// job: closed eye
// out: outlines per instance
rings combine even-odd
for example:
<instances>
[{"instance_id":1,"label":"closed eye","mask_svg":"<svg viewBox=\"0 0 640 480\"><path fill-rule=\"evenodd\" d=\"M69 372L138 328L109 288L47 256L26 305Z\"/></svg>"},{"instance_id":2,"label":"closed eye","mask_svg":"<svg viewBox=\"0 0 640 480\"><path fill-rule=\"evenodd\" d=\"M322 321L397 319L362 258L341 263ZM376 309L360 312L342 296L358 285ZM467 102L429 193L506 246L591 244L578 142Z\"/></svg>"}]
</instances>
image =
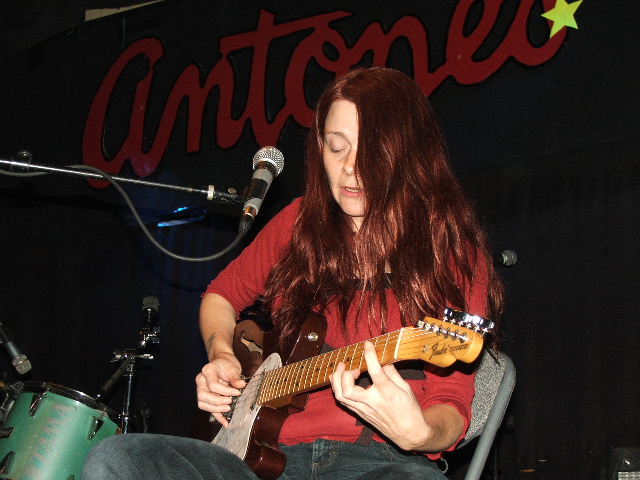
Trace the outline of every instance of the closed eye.
<instances>
[{"instance_id":1,"label":"closed eye","mask_svg":"<svg viewBox=\"0 0 640 480\"><path fill-rule=\"evenodd\" d=\"M344 138L344 134L340 132L327 132L323 141L324 146L327 147L330 152L335 154L340 153L348 149L350 146L349 142Z\"/></svg>"}]
</instances>

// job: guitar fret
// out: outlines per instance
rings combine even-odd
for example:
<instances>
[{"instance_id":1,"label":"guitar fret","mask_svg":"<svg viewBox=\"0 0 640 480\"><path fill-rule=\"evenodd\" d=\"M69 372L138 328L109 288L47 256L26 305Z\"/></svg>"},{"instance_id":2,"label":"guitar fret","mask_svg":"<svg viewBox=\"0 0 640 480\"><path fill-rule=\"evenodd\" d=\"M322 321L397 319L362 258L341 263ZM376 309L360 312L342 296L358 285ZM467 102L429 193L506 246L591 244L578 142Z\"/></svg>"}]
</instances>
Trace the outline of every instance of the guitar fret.
<instances>
[{"instance_id":1,"label":"guitar fret","mask_svg":"<svg viewBox=\"0 0 640 480\"><path fill-rule=\"evenodd\" d=\"M325 374L325 381L327 381L330 376L333 372L335 368L337 358L333 358L338 356L337 355L338 350L333 350L329 355L329 364L327 370Z\"/></svg>"},{"instance_id":2,"label":"guitar fret","mask_svg":"<svg viewBox=\"0 0 640 480\"><path fill-rule=\"evenodd\" d=\"M389 334L385 335L385 343L384 343L382 355L380 361L382 365L384 365L386 361L385 357L386 353L386 351L389 339Z\"/></svg>"},{"instance_id":3,"label":"guitar fret","mask_svg":"<svg viewBox=\"0 0 640 480\"><path fill-rule=\"evenodd\" d=\"M283 389L283 384L285 376L285 367L278 369L278 373L276 381L276 386L273 398L277 398L282 395L281 394Z\"/></svg>"},{"instance_id":4,"label":"guitar fret","mask_svg":"<svg viewBox=\"0 0 640 480\"><path fill-rule=\"evenodd\" d=\"M352 370L354 369L354 361L356 357L357 347L358 347L358 343L357 343L352 346L352 351L349 357L349 369Z\"/></svg>"},{"instance_id":5,"label":"guitar fret","mask_svg":"<svg viewBox=\"0 0 640 480\"><path fill-rule=\"evenodd\" d=\"M284 396L286 392L287 383L288 371L288 366L286 365L282 368L279 383L279 387L277 391L278 397Z\"/></svg>"},{"instance_id":6,"label":"guitar fret","mask_svg":"<svg viewBox=\"0 0 640 480\"><path fill-rule=\"evenodd\" d=\"M316 377L316 381L313 385L317 385L322 382L321 381L322 369L324 364L324 360L326 356L327 355L320 355L317 360L320 360L320 366L316 366L316 371L317 375Z\"/></svg>"},{"instance_id":7,"label":"guitar fret","mask_svg":"<svg viewBox=\"0 0 640 480\"><path fill-rule=\"evenodd\" d=\"M404 328L403 328L399 330L398 335L398 340L394 349L394 358L397 358L399 346L400 346L401 341L400 341L402 337L405 330Z\"/></svg>"},{"instance_id":8,"label":"guitar fret","mask_svg":"<svg viewBox=\"0 0 640 480\"><path fill-rule=\"evenodd\" d=\"M291 377L289 383L289 389L287 392L288 395L295 391L299 389L300 385L301 373L305 372L304 371L304 362L297 362L294 368L292 365L291 372Z\"/></svg>"},{"instance_id":9,"label":"guitar fret","mask_svg":"<svg viewBox=\"0 0 640 480\"><path fill-rule=\"evenodd\" d=\"M321 361L321 356L316 356L311 359L312 364L310 367L310 373L311 371L309 387L313 387L317 385L318 381L317 377L319 373L318 361Z\"/></svg>"},{"instance_id":10,"label":"guitar fret","mask_svg":"<svg viewBox=\"0 0 640 480\"><path fill-rule=\"evenodd\" d=\"M324 362L325 358L326 360L326 354L325 354L318 357L320 361L320 364L318 368L317 366L317 376L315 384L317 385L318 384L322 383L323 374Z\"/></svg>"},{"instance_id":11,"label":"guitar fret","mask_svg":"<svg viewBox=\"0 0 640 480\"><path fill-rule=\"evenodd\" d=\"M329 376L328 373L330 367L332 352L328 352L323 355L322 366L320 373L321 374L319 378L319 383L323 383L327 382Z\"/></svg>"},{"instance_id":12,"label":"guitar fret","mask_svg":"<svg viewBox=\"0 0 640 480\"><path fill-rule=\"evenodd\" d=\"M310 359L309 360L309 366L310 366L309 370L310 374L308 374L309 382L308 388L314 385L315 384L314 375L316 372L316 368L317 356Z\"/></svg>"},{"instance_id":13,"label":"guitar fret","mask_svg":"<svg viewBox=\"0 0 640 480\"><path fill-rule=\"evenodd\" d=\"M313 368L314 356L305 360L306 366L306 370L304 374L304 378L302 383L304 391L308 389L313 385Z\"/></svg>"},{"instance_id":14,"label":"guitar fret","mask_svg":"<svg viewBox=\"0 0 640 480\"><path fill-rule=\"evenodd\" d=\"M335 349L335 359L332 366L331 370L331 374L335 371L338 365L342 361L341 358L343 352L341 349L337 349L336 351Z\"/></svg>"},{"instance_id":15,"label":"guitar fret","mask_svg":"<svg viewBox=\"0 0 640 480\"><path fill-rule=\"evenodd\" d=\"M316 363L317 359L317 357L312 357L307 360L308 366L307 374L306 375L307 382L305 382L306 388L311 388L314 384L315 363Z\"/></svg>"},{"instance_id":16,"label":"guitar fret","mask_svg":"<svg viewBox=\"0 0 640 480\"><path fill-rule=\"evenodd\" d=\"M360 364L358 353L358 349L361 344L361 342L359 342L353 345L353 349L351 361L351 369L354 369L359 368L359 364Z\"/></svg>"},{"instance_id":17,"label":"guitar fret","mask_svg":"<svg viewBox=\"0 0 640 480\"><path fill-rule=\"evenodd\" d=\"M279 371L278 368L274 370L266 373L269 379L269 385L267 390L266 388L261 396L261 403L265 403L274 397L274 391L276 379Z\"/></svg>"},{"instance_id":18,"label":"guitar fret","mask_svg":"<svg viewBox=\"0 0 640 480\"><path fill-rule=\"evenodd\" d=\"M297 373L299 374L299 379L296 383L297 390L304 390L305 388L305 383L306 377L305 370L308 365L310 361L306 360L302 362L299 368Z\"/></svg>"},{"instance_id":19,"label":"guitar fret","mask_svg":"<svg viewBox=\"0 0 640 480\"><path fill-rule=\"evenodd\" d=\"M315 385L315 381L314 377L317 372L317 364L318 358L317 356L310 359L309 364L309 370L310 374L308 375L309 379L309 383L308 387L310 388Z\"/></svg>"},{"instance_id":20,"label":"guitar fret","mask_svg":"<svg viewBox=\"0 0 640 480\"><path fill-rule=\"evenodd\" d=\"M345 365L345 369L347 369L348 371L349 367L347 365L350 359L349 354L349 346L348 346L344 348L344 355L343 360L342 360Z\"/></svg>"},{"instance_id":21,"label":"guitar fret","mask_svg":"<svg viewBox=\"0 0 640 480\"><path fill-rule=\"evenodd\" d=\"M283 390L282 392L284 396L288 395L291 387L291 382L293 374L293 368L295 368L291 365L287 365L285 370L284 371Z\"/></svg>"},{"instance_id":22,"label":"guitar fret","mask_svg":"<svg viewBox=\"0 0 640 480\"><path fill-rule=\"evenodd\" d=\"M280 369L279 369L269 372L270 381L270 385L268 393L268 398L264 399L266 401L270 399L275 398L276 394L277 384L278 377L280 373Z\"/></svg>"},{"instance_id":23,"label":"guitar fret","mask_svg":"<svg viewBox=\"0 0 640 480\"><path fill-rule=\"evenodd\" d=\"M279 374L281 369L277 369L269 373L271 377L270 387L268 392L268 396L265 398L265 402L275 397L275 391L277 387L277 383Z\"/></svg>"},{"instance_id":24,"label":"guitar fret","mask_svg":"<svg viewBox=\"0 0 640 480\"><path fill-rule=\"evenodd\" d=\"M380 338L381 337L375 337L376 338L372 339L373 341L374 349L376 353L376 356L378 356L378 342Z\"/></svg>"},{"instance_id":25,"label":"guitar fret","mask_svg":"<svg viewBox=\"0 0 640 480\"><path fill-rule=\"evenodd\" d=\"M326 353L322 355L320 355L320 365L318 368L318 378L316 378L316 385L320 385L320 384L324 383L324 376L325 368L324 363L325 363L327 359L327 355Z\"/></svg>"},{"instance_id":26,"label":"guitar fret","mask_svg":"<svg viewBox=\"0 0 640 480\"><path fill-rule=\"evenodd\" d=\"M286 368L285 373L283 393L285 396L289 394L291 388L291 384L292 378L294 375L293 366L291 365L287 365Z\"/></svg>"},{"instance_id":27,"label":"guitar fret","mask_svg":"<svg viewBox=\"0 0 640 480\"><path fill-rule=\"evenodd\" d=\"M286 394L289 395L296 391L302 390L301 383L303 380L305 365L305 361L297 362L292 365L291 376L289 383L289 389Z\"/></svg>"},{"instance_id":28,"label":"guitar fret","mask_svg":"<svg viewBox=\"0 0 640 480\"><path fill-rule=\"evenodd\" d=\"M274 394L274 398L280 397L283 389L283 384L285 376L285 368L281 368L277 371L279 372L277 378L276 388Z\"/></svg>"}]
</instances>

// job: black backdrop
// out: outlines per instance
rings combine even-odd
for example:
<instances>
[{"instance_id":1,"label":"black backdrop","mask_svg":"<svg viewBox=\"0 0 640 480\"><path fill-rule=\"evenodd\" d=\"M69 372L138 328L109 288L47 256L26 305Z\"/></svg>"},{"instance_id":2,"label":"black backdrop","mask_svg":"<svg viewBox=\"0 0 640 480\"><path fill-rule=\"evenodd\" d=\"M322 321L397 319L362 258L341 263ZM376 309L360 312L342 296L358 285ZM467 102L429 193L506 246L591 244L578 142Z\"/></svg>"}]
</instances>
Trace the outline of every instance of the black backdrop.
<instances>
[{"instance_id":1,"label":"black backdrop","mask_svg":"<svg viewBox=\"0 0 640 480\"><path fill-rule=\"evenodd\" d=\"M484 79L463 84L450 77L431 89L431 99L441 119L456 171L476 200L497 251L510 247L519 254L517 266L502 270L508 294L504 348L518 368L518 384L499 443L503 478L601 478L610 447L640 445L639 385L635 356L639 249L639 75L636 26L640 9L634 2L585 0L576 13L579 29L560 33L557 51L544 61L527 66L512 57ZM141 298L153 291L160 298L161 341L153 361L139 363L134 403L150 406L152 431L188 436L195 410L193 378L205 359L197 327L198 298L208 282L238 251L209 263L183 263L161 254L144 238L114 188L95 188L83 180L59 176L19 179L1 176L0 185L2 267L0 271L0 319L34 364L31 373L18 378L4 355L0 360L7 382L34 379L58 383L93 395L116 367L110 361L112 349L135 346L142 323ZM0 158L10 158L23 147L33 152L35 162L58 166L92 161L83 154L83 137L92 102L112 64L129 47L142 38L160 39L165 54L156 67L145 127L145 148L151 146L167 97L180 73L190 64L198 64L204 76L220 60L219 39L256 30L261 8L274 14L278 24L337 11L330 1L311 6L297 2L245 2L241 8L229 2L192 1L172 1L85 24L66 17L65 30L25 50L29 35L25 20L5 16L0 83ZM213 93L204 110L203 132L198 148L187 149L188 108L182 104L168 147L148 179L184 185L246 186L251 174L250 158L259 147L251 122L235 145L219 148L215 132L227 126L216 120L217 95ZM148 223L182 205L206 206L208 214L204 221L152 232L163 245L184 255L201 256L220 250L232 240L236 226L235 210L206 204L198 197L134 187L126 188ZM378 21L386 30L404 16L418 17L428 32L431 72L447 63L447 30L456 9L466 2L402 2L338 6L353 14L332 24L352 46L368 26ZM290 118L276 140L286 159L285 172L276 180L249 238L276 212L300 193L304 126ZM133 88L148 72L148 63L137 57L119 81L110 105L103 149L111 159L127 136ZM276 40L269 53L268 92L263 101L271 121L286 102L281 89L288 62L308 33L307 29ZM475 2L468 26L491 4L502 4L500 17L482 52L486 57L499 46L523 1ZM252 82L251 49L245 48L231 55L235 75L234 115L241 115ZM533 2L528 27L532 43L541 47L548 39L548 24L538 16L554 2ZM313 64L305 88L309 105L332 75ZM398 41L386 63L412 73L414 68L402 39ZM124 388L120 385L108 403L119 410ZM136 177L129 161L119 174ZM374 59L370 52L359 62L366 65ZM47 24L45 16L31 24ZM28 10L35 19L40 9Z\"/></svg>"}]
</instances>

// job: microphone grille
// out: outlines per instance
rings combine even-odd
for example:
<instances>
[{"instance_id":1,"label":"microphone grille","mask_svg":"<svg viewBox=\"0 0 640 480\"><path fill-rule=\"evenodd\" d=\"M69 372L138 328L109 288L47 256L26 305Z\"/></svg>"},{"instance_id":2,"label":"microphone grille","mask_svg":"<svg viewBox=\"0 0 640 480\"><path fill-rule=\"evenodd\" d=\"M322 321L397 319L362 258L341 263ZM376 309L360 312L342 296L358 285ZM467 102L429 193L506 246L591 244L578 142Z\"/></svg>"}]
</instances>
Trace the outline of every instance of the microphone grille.
<instances>
[{"instance_id":1,"label":"microphone grille","mask_svg":"<svg viewBox=\"0 0 640 480\"><path fill-rule=\"evenodd\" d=\"M280 150L275 147L271 146L267 146L262 148L254 155L253 160L253 167L254 171L259 162L264 161L271 163L276 169L276 176L280 174L284 167L284 157Z\"/></svg>"},{"instance_id":2,"label":"microphone grille","mask_svg":"<svg viewBox=\"0 0 640 480\"><path fill-rule=\"evenodd\" d=\"M142 309L143 312L148 309L157 312L159 308L159 301L157 297L153 295L149 295L144 297L143 296Z\"/></svg>"},{"instance_id":3,"label":"microphone grille","mask_svg":"<svg viewBox=\"0 0 640 480\"><path fill-rule=\"evenodd\" d=\"M512 266L516 264L518 259L516 252L511 250L505 250L500 254L502 255L503 263L504 266Z\"/></svg>"},{"instance_id":4,"label":"microphone grille","mask_svg":"<svg viewBox=\"0 0 640 480\"><path fill-rule=\"evenodd\" d=\"M12 362L17 372L22 375L30 371L32 367L30 362L24 354L19 354Z\"/></svg>"}]
</instances>

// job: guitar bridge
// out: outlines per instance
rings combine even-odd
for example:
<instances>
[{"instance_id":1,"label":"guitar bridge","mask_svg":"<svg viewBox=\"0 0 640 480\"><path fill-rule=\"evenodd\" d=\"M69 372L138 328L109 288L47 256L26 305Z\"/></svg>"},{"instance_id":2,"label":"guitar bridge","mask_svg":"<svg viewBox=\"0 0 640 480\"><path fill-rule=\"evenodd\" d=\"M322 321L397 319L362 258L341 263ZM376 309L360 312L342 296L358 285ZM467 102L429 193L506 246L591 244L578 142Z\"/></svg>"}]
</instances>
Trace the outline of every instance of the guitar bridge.
<instances>
[{"instance_id":1,"label":"guitar bridge","mask_svg":"<svg viewBox=\"0 0 640 480\"><path fill-rule=\"evenodd\" d=\"M241 395L237 396L232 397L232 401L230 405L230 410L227 412L222 412L223 417L228 421L230 422L234 412L237 404L241 396ZM251 377L249 376L240 375L240 378L248 383L251 381Z\"/></svg>"},{"instance_id":2,"label":"guitar bridge","mask_svg":"<svg viewBox=\"0 0 640 480\"><path fill-rule=\"evenodd\" d=\"M236 397L232 397L232 401L230 405L230 410L227 412L222 412L223 417L228 421L230 422L232 417L239 398L241 397L239 396L234 396Z\"/></svg>"}]
</instances>

